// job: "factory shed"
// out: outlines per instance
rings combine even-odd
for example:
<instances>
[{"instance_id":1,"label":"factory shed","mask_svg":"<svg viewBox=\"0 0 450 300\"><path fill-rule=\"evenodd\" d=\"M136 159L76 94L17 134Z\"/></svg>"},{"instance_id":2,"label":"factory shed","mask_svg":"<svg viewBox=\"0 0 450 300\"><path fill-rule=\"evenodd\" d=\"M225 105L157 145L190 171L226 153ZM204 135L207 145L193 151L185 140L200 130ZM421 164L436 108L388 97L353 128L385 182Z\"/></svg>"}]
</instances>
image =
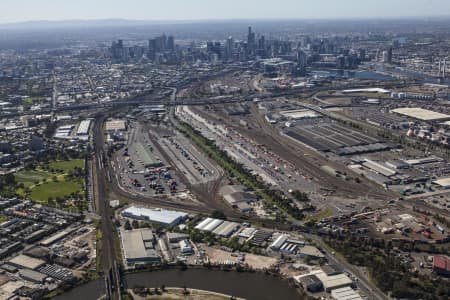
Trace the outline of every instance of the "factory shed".
<instances>
[{"instance_id":1,"label":"factory shed","mask_svg":"<svg viewBox=\"0 0 450 300\"><path fill-rule=\"evenodd\" d=\"M43 283L47 277L47 275L41 273L33 270L25 269L23 269L19 271L19 275L24 279L35 283Z\"/></svg>"},{"instance_id":2,"label":"factory shed","mask_svg":"<svg viewBox=\"0 0 450 300\"><path fill-rule=\"evenodd\" d=\"M152 222L158 223L162 225L169 226L174 226L179 224L185 220L188 216L188 214L183 212L169 210L144 208L136 207L132 206L122 211L122 216L124 217Z\"/></svg>"},{"instance_id":3,"label":"factory shed","mask_svg":"<svg viewBox=\"0 0 450 300\"><path fill-rule=\"evenodd\" d=\"M436 274L448 276L450 275L450 259L446 257L440 256L434 256L433 259L433 270Z\"/></svg>"},{"instance_id":4,"label":"factory shed","mask_svg":"<svg viewBox=\"0 0 450 300\"><path fill-rule=\"evenodd\" d=\"M331 290L352 285L352 281L348 276L344 274L340 274L331 276L329 276L324 272L321 270L315 274L319 279L322 283L326 292L330 292Z\"/></svg>"},{"instance_id":5,"label":"factory shed","mask_svg":"<svg viewBox=\"0 0 450 300\"><path fill-rule=\"evenodd\" d=\"M363 299L359 293L351 288L352 287L344 287L342 288L334 289L331 291L331 295L332 299L337 300L363 300Z\"/></svg>"},{"instance_id":6,"label":"factory shed","mask_svg":"<svg viewBox=\"0 0 450 300\"><path fill-rule=\"evenodd\" d=\"M384 176L388 177L393 176L398 173L396 172L398 171L393 170L382 164L371 160L367 160L363 163L363 167L364 166Z\"/></svg>"},{"instance_id":7,"label":"factory shed","mask_svg":"<svg viewBox=\"0 0 450 300\"><path fill-rule=\"evenodd\" d=\"M209 231L211 232L224 222L223 220L217 219L213 219L211 222L206 225L203 229L205 231Z\"/></svg>"},{"instance_id":8,"label":"factory shed","mask_svg":"<svg viewBox=\"0 0 450 300\"><path fill-rule=\"evenodd\" d=\"M450 188L450 177L445 177L447 178L440 178L436 180L432 181L432 183L433 183L437 185L438 185L443 188L448 189Z\"/></svg>"},{"instance_id":9,"label":"factory shed","mask_svg":"<svg viewBox=\"0 0 450 300\"><path fill-rule=\"evenodd\" d=\"M126 129L126 122L123 120L111 120L106 122L105 127L106 131L125 131Z\"/></svg>"},{"instance_id":10,"label":"factory shed","mask_svg":"<svg viewBox=\"0 0 450 300\"><path fill-rule=\"evenodd\" d=\"M92 120L90 119L86 120L85 120L80 123L77 130L77 136L84 136L89 134L89 130L91 126Z\"/></svg>"},{"instance_id":11,"label":"factory shed","mask_svg":"<svg viewBox=\"0 0 450 300\"><path fill-rule=\"evenodd\" d=\"M220 236L224 237L228 237L232 235L235 231L236 232L239 227L239 224L234 222L225 221L214 230L213 233Z\"/></svg>"},{"instance_id":12,"label":"factory shed","mask_svg":"<svg viewBox=\"0 0 450 300\"><path fill-rule=\"evenodd\" d=\"M326 257L324 255L320 250L313 246L305 245L307 246L302 247L299 252L299 255L304 257L306 256L316 258L322 258Z\"/></svg>"},{"instance_id":13,"label":"factory shed","mask_svg":"<svg viewBox=\"0 0 450 300\"><path fill-rule=\"evenodd\" d=\"M145 145L141 143L135 143L134 147L138 155L141 159L144 165L144 167L149 168L159 167L162 166L162 162L158 159L157 159L149 145Z\"/></svg>"},{"instance_id":14,"label":"factory shed","mask_svg":"<svg viewBox=\"0 0 450 300\"><path fill-rule=\"evenodd\" d=\"M399 108L392 110L392 112L412 118L417 119L423 121L443 121L450 120L450 115L444 114L437 112L420 108L410 108L407 107L403 108Z\"/></svg>"},{"instance_id":15,"label":"factory shed","mask_svg":"<svg viewBox=\"0 0 450 300\"><path fill-rule=\"evenodd\" d=\"M329 276L337 275L342 273L342 270L336 265L325 265L321 267L322 271Z\"/></svg>"},{"instance_id":16,"label":"factory shed","mask_svg":"<svg viewBox=\"0 0 450 300\"><path fill-rule=\"evenodd\" d=\"M323 285L322 283L316 275L305 275L307 276L302 276L297 279L300 283L304 289L312 293L318 292L323 290Z\"/></svg>"},{"instance_id":17,"label":"factory shed","mask_svg":"<svg viewBox=\"0 0 450 300\"><path fill-rule=\"evenodd\" d=\"M270 246L271 249L274 250L279 250L282 245L288 240L289 236L284 234L282 234L278 236Z\"/></svg>"},{"instance_id":18,"label":"factory shed","mask_svg":"<svg viewBox=\"0 0 450 300\"><path fill-rule=\"evenodd\" d=\"M154 240L153 232L149 229L137 229L128 231L124 230L121 230L122 247L123 249L124 257L128 265L132 265L137 263L158 262L160 261L160 257L158 256L153 244Z\"/></svg>"},{"instance_id":19,"label":"factory shed","mask_svg":"<svg viewBox=\"0 0 450 300\"><path fill-rule=\"evenodd\" d=\"M8 263L20 268L36 269L44 265L46 261L39 259L35 258L25 255L21 254L11 259Z\"/></svg>"}]
</instances>

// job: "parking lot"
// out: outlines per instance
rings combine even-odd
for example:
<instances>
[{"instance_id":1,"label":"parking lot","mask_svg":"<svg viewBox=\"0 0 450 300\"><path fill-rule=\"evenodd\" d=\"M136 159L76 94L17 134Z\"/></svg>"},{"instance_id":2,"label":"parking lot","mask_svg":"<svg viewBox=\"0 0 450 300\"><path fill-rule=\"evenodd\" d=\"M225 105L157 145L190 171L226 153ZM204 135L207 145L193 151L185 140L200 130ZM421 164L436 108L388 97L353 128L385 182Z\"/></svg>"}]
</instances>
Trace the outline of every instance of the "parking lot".
<instances>
[{"instance_id":1,"label":"parking lot","mask_svg":"<svg viewBox=\"0 0 450 300\"><path fill-rule=\"evenodd\" d=\"M128 191L137 194L152 195L174 194L180 191L184 191L185 187L173 169L167 162L163 160L163 156L158 151L148 134L139 123L135 123L135 126L130 126L130 138L124 148L116 152L114 167L118 169L115 173L122 188Z\"/></svg>"}]
</instances>

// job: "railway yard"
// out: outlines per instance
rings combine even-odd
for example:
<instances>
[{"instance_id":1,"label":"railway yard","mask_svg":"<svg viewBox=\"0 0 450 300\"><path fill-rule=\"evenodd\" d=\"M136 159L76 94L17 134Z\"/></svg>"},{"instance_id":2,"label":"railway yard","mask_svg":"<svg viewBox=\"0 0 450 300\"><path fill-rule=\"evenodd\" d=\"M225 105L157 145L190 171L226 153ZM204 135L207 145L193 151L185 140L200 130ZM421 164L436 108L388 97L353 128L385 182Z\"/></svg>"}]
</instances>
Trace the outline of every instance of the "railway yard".
<instances>
[{"instance_id":1,"label":"railway yard","mask_svg":"<svg viewBox=\"0 0 450 300\"><path fill-rule=\"evenodd\" d=\"M299 79L273 80L254 70L244 71L238 66L179 88L169 87L158 90L158 102L152 102L151 95L123 105L77 115L77 127L72 124L71 116L65 116L54 134L62 148L83 150L80 162L86 161L86 197L90 224L80 235L71 233L50 247L53 254L75 253L78 244L85 248L83 260L70 271L73 276L104 274L107 298L120 299L121 273L156 265L208 267L266 270L291 278L311 295L304 278L317 275L327 285L330 276L338 276L359 293L375 299L390 299L373 282L366 269L349 263L350 258L335 254L333 238L348 239L398 247L398 257L413 264L417 274L433 274L433 262L425 253L441 254L448 252L450 240L450 150L450 105L443 99L443 86L403 82L397 85L390 82L366 79L358 84L349 78L333 79L318 77L306 84L293 84L292 89L278 91L272 87ZM65 173L49 169L55 186L59 176L75 176L81 169ZM47 204L62 205L66 199L48 197ZM339 265L337 275L324 274L331 264ZM321 296L328 296L329 288L325 286ZM38 270L44 274L52 271L46 267ZM45 170L38 169L29 174L42 174ZM30 187L42 184L26 180ZM26 195L28 186L17 188ZM410 253L403 250L409 247L418 253ZM20 277L30 276L26 270ZM71 134L62 136L64 130Z\"/></svg>"}]
</instances>

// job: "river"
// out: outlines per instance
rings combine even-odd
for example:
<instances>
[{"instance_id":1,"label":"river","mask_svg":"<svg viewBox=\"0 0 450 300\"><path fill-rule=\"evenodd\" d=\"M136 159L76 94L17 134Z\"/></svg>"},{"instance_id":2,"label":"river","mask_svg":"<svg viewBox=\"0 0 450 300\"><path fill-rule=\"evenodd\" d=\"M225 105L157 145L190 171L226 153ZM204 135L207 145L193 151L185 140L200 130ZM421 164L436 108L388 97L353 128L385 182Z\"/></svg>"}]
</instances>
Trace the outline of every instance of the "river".
<instances>
[{"instance_id":1,"label":"river","mask_svg":"<svg viewBox=\"0 0 450 300\"><path fill-rule=\"evenodd\" d=\"M277 300L279 299L288 300L301 299L295 288L290 286L287 281L260 273L236 272L232 271L228 272L202 269L189 269L185 271L171 269L153 272L134 273L126 275L125 278L128 288L133 288L134 286L159 287L164 284L167 287L184 287L212 291L252 300ZM93 281L73 289L61 295L53 298L57 300L93 300L97 299L104 294L104 279Z\"/></svg>"}]
</instances>

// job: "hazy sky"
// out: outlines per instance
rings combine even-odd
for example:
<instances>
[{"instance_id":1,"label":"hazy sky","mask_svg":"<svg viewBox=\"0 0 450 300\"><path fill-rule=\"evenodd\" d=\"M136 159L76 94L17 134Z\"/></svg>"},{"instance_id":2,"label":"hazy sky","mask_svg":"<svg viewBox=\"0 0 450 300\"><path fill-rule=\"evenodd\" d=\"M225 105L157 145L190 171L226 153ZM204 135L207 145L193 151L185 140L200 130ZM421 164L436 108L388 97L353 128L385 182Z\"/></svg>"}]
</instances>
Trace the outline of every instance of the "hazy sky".
<instances>
[{"instance_id":1,"label":"hazy sky","mask_svg":"<svg viewBox=\"0 0 450 300\"><path fill-rule=\"evenodd\" d=\"M389 17L450 15L450 0L0 0L0 23L36 20L98 19L118 18L125 19L154 20L180 20L213 19L283 18L352 18L375 17Z\"/></svg>"}]
</instances>

